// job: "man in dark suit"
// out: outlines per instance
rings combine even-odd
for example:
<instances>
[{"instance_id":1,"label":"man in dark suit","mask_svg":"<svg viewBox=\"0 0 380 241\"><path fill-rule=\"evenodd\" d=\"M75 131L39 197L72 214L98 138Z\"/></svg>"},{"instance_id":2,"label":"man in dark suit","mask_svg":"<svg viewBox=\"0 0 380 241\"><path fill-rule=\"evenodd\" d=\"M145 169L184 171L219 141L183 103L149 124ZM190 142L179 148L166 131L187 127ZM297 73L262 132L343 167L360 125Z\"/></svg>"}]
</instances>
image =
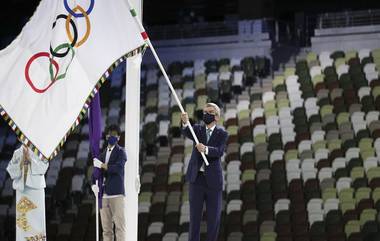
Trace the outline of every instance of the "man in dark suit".
<instances>
[{"instance_id":1,"label":"man in dark suit","mask_svg":"<svg viewBox=\"0 0 380 241\"><path fill-rule=\"evenodd\" d=\"M120 138L121 131L119 127L115 125L111 125L108 129L106 139L108 143L107 148L100 156L100 160L94 159L94 167L100 168L104 178L102 188L102 206L100 210L101 220L103 231L103 241L114 241L113 225L115 225L116 235L116 241L124 241L126 237L126 219L124 209L125 196L124 181L124 167L127 159L125 150L117 144ZM94 184L92 187L94 193L97 187Z\"/></svg>"},{"instance_id":2,"label":"man in dark suit","mask_svg":"<svg viewBox=\"0 0 380 241\"><path fill-rule=\"evenodd\" d=\"M223 156L228 136L228 133L222 128L216 125L220 117L220 109L215 103L207 103L203 110L203 119L204 125L196 124L192 127L200 143L194 146L186 175L186 180L190 183L189 190L190 216L190 220L189 241L200 241L200 226L202 218L203 205L206 204L207 222L207 241L217 241L221 214L222 202L223 178L222 172L221 157ZM189 118L187 113L183 113L181 117L183 125L182 131L185 136L193 140L188 125ZM206 166L202 158L201 153L205 153L210 166Z\"/></svg>"}]
</instances>

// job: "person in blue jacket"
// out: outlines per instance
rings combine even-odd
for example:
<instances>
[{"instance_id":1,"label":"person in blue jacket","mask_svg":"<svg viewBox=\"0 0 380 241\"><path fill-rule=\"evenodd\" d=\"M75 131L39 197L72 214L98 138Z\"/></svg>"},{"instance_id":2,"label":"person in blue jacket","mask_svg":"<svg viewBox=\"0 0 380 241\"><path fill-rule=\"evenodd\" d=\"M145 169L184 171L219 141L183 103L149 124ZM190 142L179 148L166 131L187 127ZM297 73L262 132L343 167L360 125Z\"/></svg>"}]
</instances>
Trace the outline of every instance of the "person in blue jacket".
<instances>
[{"instance_id":1,"label":"person in blue jacket","mask_svg":"<svg viewBox=\"0 0 380 241\"><path fill-rule=\"evenodd\" d=\"M116 238L117 241L124 241L126 238L126 220L124 208L125 197L124 176L124 167L127 160L125 149L118 145L118 140L119 142L121 132L119 126L115 125L111 125L107 129L106 139L108 143L105 151L100 156L100 160L94 159L94 167L101 168L103 179L103 185L101 185L103 195L102 198L102 206L100 210L101 221L103 230L103 241L114 241L114 226L115 224ZM91 185L94 192L98 187L95 185Z\"/></svg>"},{"instance_id":2,"label":"person in blue jacket","mask_svg":"<svg viewBox=\"0 0 380 241\"><path fill-rule=\"evenodd\" d=\"M186 174L186 180L190 183L189 188L190 218L189 241L200 241L200 226L202 218L203 205L206 204L207 224L207 241L217 241L221 216L223 183L223 178L221 162L221 158L224 153L226 144L228 137L228 133L221 127L217 126L220 116L220 109L215 103L207 103L203 110L203 120L204 124L196 124L192 127L200 143L194 146ZM186 112L181 115L182 123L182 131L183 135L190 139L194 140L189 129L189 118ZM206 155L209 164L207 167L202 159L201 152Z\"/></svg>"}]
</instances>

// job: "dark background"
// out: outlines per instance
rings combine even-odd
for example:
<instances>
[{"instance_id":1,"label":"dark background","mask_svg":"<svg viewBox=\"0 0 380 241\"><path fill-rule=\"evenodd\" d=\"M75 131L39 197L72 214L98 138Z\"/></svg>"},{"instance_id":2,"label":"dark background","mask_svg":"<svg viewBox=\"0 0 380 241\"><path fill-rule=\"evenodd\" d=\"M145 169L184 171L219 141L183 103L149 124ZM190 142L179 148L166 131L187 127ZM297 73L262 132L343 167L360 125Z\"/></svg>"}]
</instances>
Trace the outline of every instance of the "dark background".
<instances>
[{"instance_id":1,"label":"dark background","mask_svg":"<svg viewBox=\"0 0 380 241\"><path fill-rule=\"evenodd\" d=\"M368 0L364 1L352 0L315 0L311 1L287 0L195 0L144 0L144 25L149 26L200 22L221 21L231 19L237 20L242 19L271 18L281 21L285 21L294 22L295 14L300 13L304 16L327 12L380 8L380 0ZM20 31L22 27L34 11L40 0L7 0L2 2L0 13L0 48L5 47Z\"/></svg>"}]
</instances>

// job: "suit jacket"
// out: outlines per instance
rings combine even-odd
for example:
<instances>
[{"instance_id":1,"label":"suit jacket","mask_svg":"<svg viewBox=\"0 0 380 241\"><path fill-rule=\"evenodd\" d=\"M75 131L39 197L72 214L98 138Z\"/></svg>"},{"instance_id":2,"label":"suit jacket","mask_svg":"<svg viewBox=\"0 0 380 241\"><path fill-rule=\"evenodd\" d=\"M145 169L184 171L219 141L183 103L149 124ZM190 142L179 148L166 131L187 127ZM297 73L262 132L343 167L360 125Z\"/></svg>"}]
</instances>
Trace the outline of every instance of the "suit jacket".
<instances>
[{"instance_id":1,"label":"suit jacket","mask_svg":"<svg viewBox=\"0 0 380 241\"><path fill-rule=\"evenodd\" d=\"M208 143L206 143L207 138L206 133L206 126L204 125L195 124L193 127L195 133L198 138L199 142L204 144L204 145L208 146L208 155L206 155L207 159L209 163L209 166L205 166L205 176L208 187L215 189L222 190L223 186L223 178L221 162L221 157L223 156L228 136L228 134L223 128L216 126L210 138ZM194 145L186 176L186 180L190 182L190 183L194 183L196 179L201 166L204 162L200 153L195 146L195 141ZM183 135L193 140L194 140L188 127L182 129Z\"/></svg>"},{"instance_id":2,"label":"suit jacket","mask_svg":"<svg viewBox=\"0 0 380 241\"><path fill-rule=\"evenodd\" d=\"M111 153L108 164L108 170L103 170L103 175L106 179L103 187L104 191L107 195L114 195L125 194L124 181L124 167L127 160L126 153L124 149L118 145L115 146ZM100 161L105 162L106 155L107 149L101 153L100 157Z\"/></svg>"}]
</instances>

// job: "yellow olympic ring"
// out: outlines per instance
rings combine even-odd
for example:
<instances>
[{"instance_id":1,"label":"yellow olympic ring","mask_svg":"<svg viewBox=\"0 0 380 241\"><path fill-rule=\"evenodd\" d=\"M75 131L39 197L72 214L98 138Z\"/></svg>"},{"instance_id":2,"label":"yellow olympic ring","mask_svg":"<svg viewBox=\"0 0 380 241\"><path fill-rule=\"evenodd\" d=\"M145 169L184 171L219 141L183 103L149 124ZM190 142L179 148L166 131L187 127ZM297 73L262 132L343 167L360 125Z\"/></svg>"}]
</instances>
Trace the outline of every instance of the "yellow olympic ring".
<instances>
[{"instance_id":1,"label":"yellow olympic ring","mask_svg":"<svg viewBox=\"0 0 380 241\"><path fill-rule=\"evenodd\" d=\"M86 42L90 34L91 28L91 26L89 18L86 12L83 8L78 5L72 10L75 12L79 10L83 15L84 16L86 21L86 25L87 29L85 34L81 40L76 43L75 47L79 47ZM72 17L72 14L69 14L66 19L66 32L68 37L70 41L73 41L73 37L70 30L70 21Z\"/></svg>"}]
</instances>

